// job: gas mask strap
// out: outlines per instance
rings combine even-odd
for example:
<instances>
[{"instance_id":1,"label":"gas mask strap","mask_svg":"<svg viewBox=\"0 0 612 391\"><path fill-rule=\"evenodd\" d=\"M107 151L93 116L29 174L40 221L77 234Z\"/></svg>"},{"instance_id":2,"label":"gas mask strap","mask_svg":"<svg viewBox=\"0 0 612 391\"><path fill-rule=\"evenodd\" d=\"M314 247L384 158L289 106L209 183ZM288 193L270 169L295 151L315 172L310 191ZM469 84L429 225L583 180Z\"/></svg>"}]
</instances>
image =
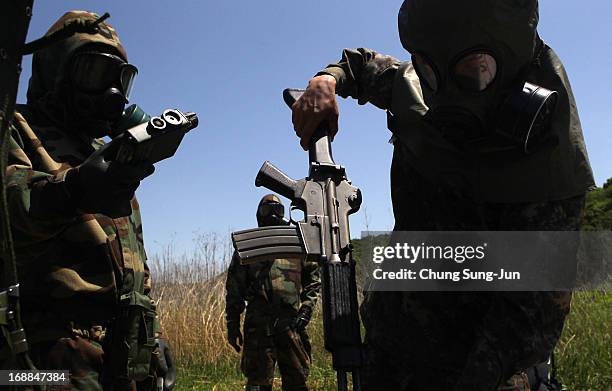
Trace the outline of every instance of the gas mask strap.
<instances>
[{"instance_id":1,"label":"gas mask strap","mask_svg":"<svg viewBox=\"0 0 612 391\"><path fill-rule=\"evenodd\" d=\"M51 34L42 37L28 43L24 44L21 51L23 55L31 54L42 49L71 36L77 33L98 34L98 25L111 16L107 11L100 17L94 21L88 21L84 23L78 20L73 21Z\"/></svg>"}]
</instances>

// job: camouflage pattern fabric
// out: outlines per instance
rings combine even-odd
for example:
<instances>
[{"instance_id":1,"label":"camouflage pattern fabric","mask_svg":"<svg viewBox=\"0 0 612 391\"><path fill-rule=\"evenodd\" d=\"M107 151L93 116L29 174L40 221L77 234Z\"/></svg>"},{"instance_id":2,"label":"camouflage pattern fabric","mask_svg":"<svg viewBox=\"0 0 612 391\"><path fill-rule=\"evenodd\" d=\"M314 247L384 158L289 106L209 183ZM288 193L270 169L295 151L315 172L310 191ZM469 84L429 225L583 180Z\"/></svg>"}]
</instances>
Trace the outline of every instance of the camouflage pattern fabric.
<instances>
[{"instance_id":1,"label":"camouflage pattern fabric","mask_svg":"<svg viewBox=\"0 0 612 391\"><path fill-rule=\"evenodd\" d=\"M564 320L570 308L571 292L368 292L361 309L366 332L367 367L364 384L379 384L382 378L388 380L390 389L407 390L444 389L488 390L514 374L547 359L561 334ZM395 230L577 230L580 226L584 204L584 196L561 201L521 204L481 204L429 183L406 163L403 144L396 142L392 170L392 196L396 221ZM501 388L507 390L521 390L521 373L507 381L518 384L515 388ZM394 319L393 325L382 320Z\"/></svg>"},{"instance_id":2,"label":"camouflage pattern fabric","mask_svg":"<svg viewBox=\"0 0 612 391\"><path fill-rule=\"evenodd\" d=\"M99 342L75 335L69 339L68 337L36 344L30 346L30 357L37 365L38 369L57 370L66 370L70 372L71 384L47 386L48 391L69 391L74 390L99 391L103 390L100 380L103 363L103 349ZM1 352L0 368L4 370L15 369L15 364L7 357L8 353L4 347ZM40 389L32 386L7 387L2 389L33 391ZM118 388L123 391L132 391L132 388Z\"/></svg>"},{"instance_id":3,"label":"camouflage pattern fabric","mask_svg":"<svg viewBox=\"0 0 612 391\"><path fill-rule=\"evenodd\" d=\"M70 391L74 390L95 391L101 391L109 388L103 386L103 378L105 359L109 359L104 355L103 340L104 335L98 327L93 327L89 330L74 329L72 337L61 338L57 340L35 344L31 350L32 358L41 368L53 370L68 370L70 374L70 385L56 385L46 387L51 391ZM125 382L112 384L113 390L124 391L134 391L151 389L145 382Z\"/></svg>"},{"instance_id":4,"label":"camouflage pattern fabric","mask_svg":"<svg viewBox=\"0 0 612 391\"><path fill-rule=\"evenodd\" d=\"M129 216L115 219L99 214L82 214L72 204L63 182L67 170L78 165L103 144L102 140L92 140L66 123L60 88L65 66L74 51L87 44L105 45L126 58L125 52L111 26L103 22L99 35L77 34L36 53L33 62L33 72L28 91L28 105L18 107L12 129L7 170L7 194L21 286L22 316L36 365L39 369L74 368L76 374L72 386L76 389L98 389L96 383L101 371L101 336L95 331L82 331L93 327L99 330L119 313L119 295L134 290L147 296L151 287L143 242L141 218L138 203L135 197L131 202L133 213ZM76 19L95 20L97 15L80 11L71 11L63 16L48 32L54 31L68 21Z\"/></svg>"},{"instance_id":5,"label":"camouflage pattern fabric","mask_svg":"<svg viewBox=\"0 0 612 391\"><path fill-rule=\"evenodd\" d=\"M247 386L257 385L262 386L273 386L275 365L278 364L282 380L282 390L293 391L307 390L306 382L310 364L310 353L307 347L307 334L301 335L294 330L288 328L273 335L266 335L265 329L254 327L245 327L245 341L244 350L241 361L241 371L247 379Z\"/></svg>"},{"instance_id":6,"label":"camouflage pattern fabric","mask_svg":"<svg viewBox=\"0 0 612 391\"><path fill-rule=\"evenodd\" d=\"M320 280L318 265L314 262L281 259L265 262L260 262L248 265L241 265L238 257L234 256L228 270L226 285L226 319L238 319L246 307L245 323L259 325L272 324L277 320L290 320L295 316L301 305L305 305L312 308L316 303L319 294Z\"/></svg>"},{"instance_id":7,"label":"camouflage pattern fabric","mask_svg":"<svg viewBox=\"0 0 612 391\"><path fill-rule=\"evenodd\" d=\"M264 386L272 384L275 361L281 371L284 390L304 390L310 361L308 337L305 332L301 336L289 327L301 306L314 307L319 294L320 280L318 265L312 262L282 259L245 265L241 265L238 257L234 256L228 271L226 286L226 317L228 321L239 321L241 314L246 309L244 324L244 345L242 361L242 369L249 385L260 385Z\"/></svg>"},{"instance_id":8,"label":"camouflage pattern fabric","mask_svg":"<svg viewBox=\"0 0 612 391\"><path fill-rule=\"evenodd\" d=\"M102 391L103 388L100 382L100 376L103 366L103 359L104 353L101 345L96 341L85 338L75 336L72 338L61 338L58 340L34 345L32 351L32 359L36 362L43 368L57 370L67 370L70 372L71 384L63 386L52 386L53 390L64 391L75 390Z\"/></svg>"},{"instance_id":9,"label":"camouflage pattern fabric","mask_svg":"<svg viewBox=\"0 0 612 391\"><path fill-rule=\"evenodd\" d=\"M496 292L492 293L452 292L368 292L361 307L362 317L366 331L365 341L366 361L363 378L364 390L386 389L412 391L431 390L530 390L524 370L548 358L561 333L565 317L570 310L571 292ZM527 202L499 203L477 201L455 186L434 182L415 169L414 155L407 145L394 137L394 153L391 171L391 188L396 230L578 230L581 222L586 188L575 196L562 199ZM370 102L383 109L390 110L394 105L394 81L402 62L367 49L345 49L339 62L328 66L318 74L330 74L337 79L337 95L356 98L361 105ZM415 87L413 104L403 105L405 112L418 120L426 113L427 107L423 105L419 87ZM418 78L412 70L413 84L418 85Z\"/></svg>"},{"instance_id":10,"label":"camouflage pattern fabric","mask_svg":"<svg viewBox=\"0 0 612 391\"><path fill-rule=\"evenodd\" d=\"M66 320L106 320L114 314L117 296L117 284L115 270L130 269L139 274L148 274L142 235L142 228L138 204L135 198L132 202L133 212L131 216L115 219L100 215L79 214L59 195L62 176L68 168L76 166L103 143L97 139L90 145L68 133L52 126L30 126L23 116L17 112L7 171L8 183L7 188L20 275L26 276L22 284L23 294L24 318L41 318L36 320L24 321L29 328L35 326L32 322L48 325L33 333L52 332L48 320L62 318ZM33 342L37 340L35 334L30 334ZM96 307L87 304L92 302L97 303Z\"/></svg>"}]
</instances>

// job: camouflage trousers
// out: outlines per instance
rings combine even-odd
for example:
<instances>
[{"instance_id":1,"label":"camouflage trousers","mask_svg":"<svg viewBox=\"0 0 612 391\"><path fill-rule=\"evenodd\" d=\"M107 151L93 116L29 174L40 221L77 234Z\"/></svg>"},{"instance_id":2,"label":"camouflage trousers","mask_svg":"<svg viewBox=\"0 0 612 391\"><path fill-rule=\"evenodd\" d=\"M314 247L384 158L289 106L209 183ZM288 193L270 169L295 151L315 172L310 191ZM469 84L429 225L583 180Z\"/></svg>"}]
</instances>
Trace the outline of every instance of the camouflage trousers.
<instances>
[{"instance_id":1,"label":"camouflage trousers","mask_svg":"<svg viewBox=\"0 0 612 391\"><path fill-rule=\"evenodd\" d=\"M524 370L548 359L560 336L571 301L571 292L366 292L361 311L366 332L365 341L365 365L363 379L364 390L390 389L399 391L450 390L462 391L529 390ZM402 146L396 143L391 174L391 187L396 231L425 230L549 230L570 231L579 229L584 207L584 196L558 201L517 204L482 204L463 196L457 189L441 188L430 183L413 170L408 163Z\"/></svg>"},{"instance_id":2,"label":"camouflage trousers","mask_svg":"<svg viewBox=\"0 0 612 391\"><path fill-rule=\"evenodd\" d=\"M267 389L272 390L275 366L278 364L282 380L282 391L298 391L307 390L306 381L308 375L310 363L310 344L306 332L299 333L291 328L276 332L272 335L268 335L265 328L252 327L245 325L244 334L244 347L241 362L241 369L247 380L247 388L255 389L259 385L261 390Z\"/></svg>"}]
</instances>

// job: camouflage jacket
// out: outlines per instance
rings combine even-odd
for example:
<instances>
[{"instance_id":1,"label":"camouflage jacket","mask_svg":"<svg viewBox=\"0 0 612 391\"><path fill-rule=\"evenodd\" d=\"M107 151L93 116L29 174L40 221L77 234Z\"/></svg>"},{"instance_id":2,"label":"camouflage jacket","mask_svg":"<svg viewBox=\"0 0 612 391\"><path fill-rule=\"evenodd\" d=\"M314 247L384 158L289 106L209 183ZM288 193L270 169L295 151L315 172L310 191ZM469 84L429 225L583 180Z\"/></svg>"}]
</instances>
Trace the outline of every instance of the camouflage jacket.
<instances>
[{"instance_id":1,"label":"camouflage jacket","mask_svg":"<svg viewBox=\"0 0 612 391\"><path fill-rule=\"evenodd\" d=\"M145 281L132 288L146 294L150 289L139 209L136 199L132 200L132 216L114 219L99 214L95 215L78 213L63 192L62 180L66 170L77 165L104 143L100 140L88 141L52 125L40 125L27 119L20 113L15 114L7 170L7 192L22 292L23 318L31 341L51 339L64 335L70 322L87 325L93 322L103 322L116 315L119 295L130 289L127 285L134 281Z\"/></svg>"},{"instance_id":2,"label":"camouflage jacket","mask_svg":"<svg viewBox=\"0 0 612 391\"><path fill-rule=\"evenodd\" d=\"M65 189L63 181L67 169L78 165L103 144L103 140L91 140L79 129L66 105L67 70L72 57L77 50L103 46L127 61L127 55L113 27L104 21L99 26L96 34L78 33L45 47L34 54L32 61L32 72L27 93L27 105L18 107L13 124L7 170L7 195L21 287L22 316L29 340L34 342L72 335L72 329L86 329L93 324L104 324L117 315L120 301L124 304L131 300L150 301L146 296L150 289L138 202L132 199L132 216L116 219L102 215L82 214L77 211ZM69 11L57 20L48 31L47 36L70 22L86 23L97 19L98 15L84 11Z\"/></svg>"},{"instance_id":3,"label":"camouflage jacket","mask_svg":"<svg viewBox=\"0 0 612 391\"><path fill-rule=\"evenodd\" d=\"M345 49L339 62L328 66L318 74L332 75L337 81L336 91L339 96L356 98L359 104L371 103L390 113L388 125L394 136L394 140L402 143L410 152L408 163L429 180L439 184L458 182L455 176L460 177L472 198L483 202L508 203L535 202L566 199L581 195L594 186L594 182L584 143L581 126L570 84L562 63L553 50L546 45L526 75L527 80L558 92L559 98L552 120L552 131L560 140L554 148L545 148L529 155L525 155L517 151L463 155L441 137L435 128L424 119L428 109L423 99L419 79L410 62L404 62L368 49Z\"/></svg>"},{"instance_id":4,"label":"camouflage jacket","mask_svg":"<svg viewBox=\"0 0 612 391\"><path fill-rule=\"evenodd\" d=\"M318 265L314 262L281 259L265 262L260 262L248 265L241 265L238 257L234 255L228 270L226 284L226 320L238 320L244 309L247 302L245 323L273 323L278 320L289 320L295 316L300 306L314 307L319 294L320 280Z\"/></svg>"}]
</instances>

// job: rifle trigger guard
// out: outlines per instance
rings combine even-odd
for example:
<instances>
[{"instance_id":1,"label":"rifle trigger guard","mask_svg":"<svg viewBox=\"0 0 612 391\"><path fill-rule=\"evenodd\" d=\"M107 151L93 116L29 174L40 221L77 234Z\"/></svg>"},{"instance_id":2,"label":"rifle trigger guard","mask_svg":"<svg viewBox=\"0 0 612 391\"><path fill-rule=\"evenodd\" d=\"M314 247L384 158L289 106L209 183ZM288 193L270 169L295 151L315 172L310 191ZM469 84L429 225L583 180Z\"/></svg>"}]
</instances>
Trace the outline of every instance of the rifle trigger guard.
<instances>
[{"instance_id":1,"label":"rifle trigger guard","mask_svg":"<svg viewBox=\"0 0 612 391\"><path fill-rule=\"evenodd\" d=\"M292 218L292 211L295 210L301 210L300 208L293 204L293 201L289 209L289 224L297 226L298 222Z\"/></svg>"}]
</instances>

